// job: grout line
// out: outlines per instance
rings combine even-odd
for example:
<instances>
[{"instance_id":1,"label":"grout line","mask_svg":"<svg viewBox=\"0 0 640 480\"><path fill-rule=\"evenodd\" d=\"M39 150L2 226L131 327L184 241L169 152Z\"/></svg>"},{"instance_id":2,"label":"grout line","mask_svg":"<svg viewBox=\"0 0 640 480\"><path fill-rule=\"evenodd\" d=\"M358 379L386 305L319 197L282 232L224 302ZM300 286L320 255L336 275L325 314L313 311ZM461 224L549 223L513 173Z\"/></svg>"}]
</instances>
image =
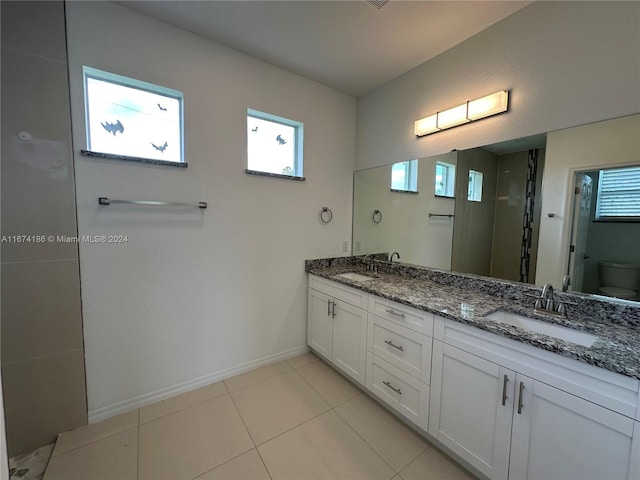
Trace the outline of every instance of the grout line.
<instances>
[{"instance_id":1,"label":"grout line","mask_svg":"<svg viewBox=\"0 0 640 480\"><path fill-rule=\"evenodd\" d=\"M223 462L217 465L212 468L201 473L198 473L197 476L193 477L192 476L192 480L196 480L206 474L228 463L253 450L256 450L256 447L253 447Z\"/></svg>"},{"instance_id":2,"label":"grout line","mask_svg":"<svg viewBox=\"0 0 640 480\"><path fill-rule=\"evenodd\" d=\"M52 458L56 458L66 456L66 455L99 442L130 431L136 429L139 433L139 428L136 424L135 426L131 426L119 431L91 441L58 454L54 457L52 453Z\"/></svg>"},{"instance_id":3,"label":"grout line","mask_svg":"<svg viewBox=\"0 0 640 480\"><path fill-rule=\"evenodd\" d=\"M191 391L187 392L155 402L151 404L143 406L138 409L139 411L143 408L149 407L167 401L180 397L180 396L189 394L194 392L201 388L205 388L209 386L213 385L217 383L222 383L225 388L225 392L219 394L214 396L195 403L190 405L185 406L146 421L142 422L139 413L139 425L142 426L169 416L202 404L215 399L221 397L230 393L227 388L223 381L219 381L198 388Z\"/></svg>"},{"instance_id":4,"label":"grout line","mask_svg":"<svg viewBox=\"0 0 640 480\"><path fill-rule=\"evenodd\" d=\"M381 454L371 445L367 441L351 424L334 409L335 414L366 444L374 453L376 455L395 473L391 478L395 477L396 474L399 474L399 472L383 458Z\"/></svg>"},{"instance_id":5,"label":"grout line","mask_svg":"<svg viewBox=\"0 0 640 480\"><path fill-rule=\"evenodd\" d=\"M270 472L268 467L264 459L259 451L257 447L256 446L256 451L266 470L271 480L273 480L273 477Z\"/></svg>"},{"instance_id":6,"label":"grout line","mask_svg":"<svg viewBox=\"0 0 640 480\"><path fill-rule=\"evenodd\" d=\"M228 394L236 411L242 422L244 427L252 442L255 449L257 446L255 440L251 434L251 433L246 424L245 420L242 415L231 393Z\"/></svg>"},{"instance_id":7,"label":"grout line","mask_svg":"<svg viewBox=\"0 0 640 480\"><path fill-rule=\"evenodd\" d=\"M234 378L240 376L245 375L255 370L269 366L274 365L274 363L266 365L253 370L248 371L233 377L223 380L227 389L229 393L236 392L252 386L256 385L265 381L284 374L297 371L285 360L283 360L289 368L288 370L282 371L248 384L239 387L231 390L227 384L226 381ZM275 362L276 363L280 362Z\"/></svg>"}]
</instances>

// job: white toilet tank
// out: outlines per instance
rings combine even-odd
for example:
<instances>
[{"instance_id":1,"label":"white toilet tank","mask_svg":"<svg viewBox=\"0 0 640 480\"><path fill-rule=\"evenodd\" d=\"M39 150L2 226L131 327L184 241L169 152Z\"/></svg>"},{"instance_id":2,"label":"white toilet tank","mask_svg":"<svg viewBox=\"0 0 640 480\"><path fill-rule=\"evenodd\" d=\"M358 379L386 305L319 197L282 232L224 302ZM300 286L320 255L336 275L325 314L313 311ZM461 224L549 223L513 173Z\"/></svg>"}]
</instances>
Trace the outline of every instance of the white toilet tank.
<instances>
[{"instance_id":1,"label":"white toilet tank","mask_svg":"<svg viewBox=\"0 0 640 480\"><path fill-rule=\"evenodd\" d=\"M640 286L640 265L632 264L609 262L599 262L600 284L600 293L610 296L627 299L637 299Z\"/></svg>"}]
</instances>

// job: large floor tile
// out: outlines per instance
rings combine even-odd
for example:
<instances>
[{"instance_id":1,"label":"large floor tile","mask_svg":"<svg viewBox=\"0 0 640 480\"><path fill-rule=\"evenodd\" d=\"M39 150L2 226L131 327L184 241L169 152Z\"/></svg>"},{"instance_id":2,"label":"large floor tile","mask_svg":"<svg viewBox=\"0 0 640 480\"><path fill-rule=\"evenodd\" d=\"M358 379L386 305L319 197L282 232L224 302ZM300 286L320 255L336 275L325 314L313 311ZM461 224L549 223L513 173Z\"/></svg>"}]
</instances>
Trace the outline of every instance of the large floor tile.
<instances>
[{"instance_id":1,"label":"large floor tile","mask_svg":"<svg viewBox=\"0 0 640 480\"><path fill-rule=\"evenodd\" d=\"M307 364L321 360L312 352L307 352L307 353L287 359L287 363L288 362L292 368L298 368Z\"/></svg>"},{"instance_id":2,"label":"large floor tile","mask_svg":"<svg viewBox=\"0 0 640 480\"><path fill-rule=\"evenodd\" d=\"M326 403L294 370L231 393L236 404L254 441L258 445L330 409Z\"/></svg>"},{"instance_id":3,"label":"large floor tile","mask_svg":"<svg viewBox=\"0 0 640 480\"><path fill-rule=\"evenodd\" d=\"M253 449L201 476L195 480L272 480L264 465L257 451Z\"/></svg>"},{"instance_id":4,"label":"large floor tile","mask_svg":"<svg viewBox=\"0 0 640 480\"><path fill-rule=\"evenodd\" d=\"M405 480L473 480L473 477L436 448L430 447L414 461L400 472L401 477Z\"/></svg>"},{"instance_id":5,"label":"large floor tile","mask_svg":"<svg viewBox=\"0 0 640 480\"><path fill-rule=\"evenodd\" d=\"M218 382L171 398L140 408L140 423L146 423L150 421L192 406L217 397L227 393L227 389L224 382Z\"/></svg>"},{"instance_id":6,"label":"large floor tile","mask_svg":"<svg viewBox=\"0 0 640 480\"><path fill-rule=\"evenodd\" d=\"M52 455L56 456L86 445L91 443L125 431L138 426L138 409L122 414L94 424L84 426L71 431L63 433L59 435Z\"/></svg>"},{"instance_id":7,"label":"large floor tile","mask_svg":"<svg viewBox=\"0 0 640 480\"><path fill-rule=\"evenodd\" d=\"M285 361L281 361L261 367L225 380L224 381L229 391L233 391L275 376L291 370L291 366Z\"/></svg>"},{"instance_id":8,"label":"large floor tile","mask_svg":"<svg viewBox=\"0 0 640 480\"><path fill-rule=\"evenodd\" d=\"M52 457L45 472L44 480L137 480L138 431L137 427L121 433L108 437L72 451Z\"/></svg>"},{"instance_id":9,"label":"large floor tile","mask_svg":"<svg viewBox=\"0 0 640 480\"><path fill-rule=\"evenodd\" d=\"M429 445L416 434L367 396L361 395L336 408L336 412L390 465L397 471L401 470L418 457Z\"/></svg>"},{"instance_id":10,"label":"large floor tile","mask_svg":"<svg viewBox=\"0 0 640 480\"><path fill-rule=\"evenodd\" d=\"M253 448L254 445L229 395L224 395L141 425L140 430L139 480L171 480L192 479Z\"/></svg>"},{"instance_id":11,"label":"large floor tile","mask_svg":"<svg viewBox=\"0 0 640 480\"><path fill-rule=\"evenodd\" d=\"M382 479L390 479L396 474L336 413L330 411L266 443L258 448L273 479L330 479L334 480L345 479L365 479L369 480Z\"/></svg>"},{"instance_id":12,"label":"large floor tile","mask_svg":"<svg viewBox=\"0 0 640 480\"><path fill-rule=\"evenodd\" d=\"M331 407L335 407L340 404L359 395L360 391L349 381L324 362L320 361L301 366L297 371L320 395Z\"/></svg>"}]
</instances>

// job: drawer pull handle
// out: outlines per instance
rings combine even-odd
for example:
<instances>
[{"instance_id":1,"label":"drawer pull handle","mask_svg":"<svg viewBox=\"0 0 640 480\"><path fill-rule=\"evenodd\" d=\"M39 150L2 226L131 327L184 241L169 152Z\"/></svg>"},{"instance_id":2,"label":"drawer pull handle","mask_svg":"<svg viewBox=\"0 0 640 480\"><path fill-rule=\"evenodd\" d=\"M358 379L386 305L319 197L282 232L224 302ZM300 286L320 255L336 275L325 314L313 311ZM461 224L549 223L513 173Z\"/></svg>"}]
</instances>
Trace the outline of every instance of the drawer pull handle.
<instances>
[{"instance_id":1,"label":"drawer pull handle","mask_svg":"<svg viewBox=\"0 0 640 480\"><path fill-rule=\"evenodd\" d=\"M509 380L508 375L505 374L504 376L503 383L502 402L502 406L505 406L507 398L507 384Z\"/></svg>"},{"instance_id":2,"label":"drawer pull handle","mask_svg":"<svg viewBox=\"0 0 640 480\"><path fill-rule=\"evenodd\" d=\"M525 387L524 382L520 382L519 391L519 396L517 413L522 415L523 401L523 392Z\"/></svg>"},{"instance_id":3,"label":"drawer pull handle","mask_svg":"<svg viewBox=\"0 0 640 480\"><path fill-rule=\"evenodd\" d=\"M386 309L386 312L392 315L394 315L404 319L405 318L405 314L403 313L399 313L397 312L392 309Z\"/></svg>"},{"instance_id":4,"label":"drawer pull handle","mask_svg":"<svg viewBox=\"0 0 640 480\"><path fill-rule=\"evenodd\" d=\"M392 390L400 395L402 395L401 389L393 387L388 381L383 381L383 384Z\"/></svg>"},{"instance_id":5,"label":"drawer pull handle","mask_svg":"<svg viewBox=\"0 0 640 480\"><path fill-rule=\"evenodd\" d=\"M336 316L336 303L334 302L332 302L332 309L331 314L332 318L335 318Z\"/></svg>"},{"instance_id":6,"label":"drawer pull handle","mask_svg":"<svg viewBox=\"0 0 640 480\"><path fill-rule=\"evenodd\" d=\"M388 345L397 349L401 351L405 351L404 350L403 346L399 346L394 344L391 340L385 340L384 343L388 344Z\"/></svg>"}]
</instances>

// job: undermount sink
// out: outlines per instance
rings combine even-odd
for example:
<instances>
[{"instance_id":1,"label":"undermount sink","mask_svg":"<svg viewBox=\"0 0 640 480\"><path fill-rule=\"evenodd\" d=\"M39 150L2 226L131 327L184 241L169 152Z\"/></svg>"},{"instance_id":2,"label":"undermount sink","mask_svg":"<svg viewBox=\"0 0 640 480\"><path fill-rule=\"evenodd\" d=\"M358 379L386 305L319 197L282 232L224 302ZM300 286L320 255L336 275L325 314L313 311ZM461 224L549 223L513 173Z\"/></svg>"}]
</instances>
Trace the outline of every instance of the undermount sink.
<instances>
[{"instance_id":1,"label":"undermount sink","mask_svg":"<svg viewBox=\"0 0 640 480\"><path fill-rule=\"evenodd\" d=\"M336 275L334 276L337 277L343 278L345 279L355 281L367 281L375 279L372 277L353 272L346 272L348 273L344 273Z\"/></svg>"},{"instance_id":2,"label":"undermount sink","mask_svg":"<svg viewBox=\"0 0 640 480\"><path fill-rule=\"evenodd\" d=\"M522 329L535 332L576 344L587 347L591 347L598 338L596 335L550 323L501 310L499 310L486 316L485 318L501 323L507 324L518 327Z\"/></svg>"}]
</instances>

